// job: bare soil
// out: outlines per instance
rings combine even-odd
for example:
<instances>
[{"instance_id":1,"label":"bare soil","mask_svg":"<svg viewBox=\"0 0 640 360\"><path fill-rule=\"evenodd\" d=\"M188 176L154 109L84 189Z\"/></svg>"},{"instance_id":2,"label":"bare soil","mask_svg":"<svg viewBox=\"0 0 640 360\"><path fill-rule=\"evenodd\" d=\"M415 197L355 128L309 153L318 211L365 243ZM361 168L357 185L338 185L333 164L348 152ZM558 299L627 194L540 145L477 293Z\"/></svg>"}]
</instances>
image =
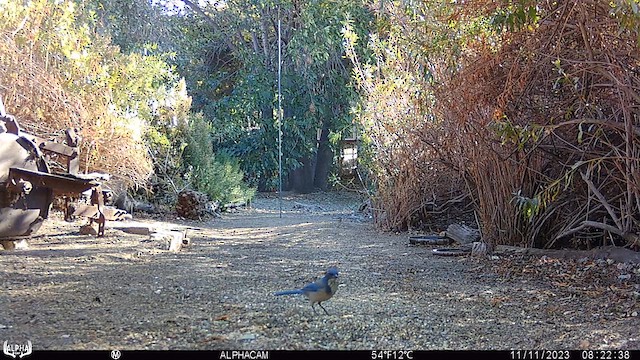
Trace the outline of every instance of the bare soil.
<instances>
[{"instance_id":1,"label":"bare soil","mask_svg":"<svg viewBox=\"0 0 640 360\"><path fill-rule=\"evenodd\" d=\"M18 344L31 340L35 349L358 349L640 349L639 319L640 273L638 266L599 259L556 259L500 250L488 258L432 256L432 247L409 245L408 234L379 233L357 210L361 199L346 193L321 193L302 196L288 195L283 200L281 218L277 198L261 194L251 207L207 221L164 220L157 226L188 226L192 244L177 254L164 249L164 244L145 236L128 234L108 226L104 238L79 234L78 229L85 222L66 223L58 214L47 220L26 250L0 251L0 340ZM341 284L335 296L323 304L330 314L314 313L303 296L272 296L275 291L300 287L318 277L332 264L339 267ZM152 224L158 220L141 219Z\"/></svg>"}]
</instances>

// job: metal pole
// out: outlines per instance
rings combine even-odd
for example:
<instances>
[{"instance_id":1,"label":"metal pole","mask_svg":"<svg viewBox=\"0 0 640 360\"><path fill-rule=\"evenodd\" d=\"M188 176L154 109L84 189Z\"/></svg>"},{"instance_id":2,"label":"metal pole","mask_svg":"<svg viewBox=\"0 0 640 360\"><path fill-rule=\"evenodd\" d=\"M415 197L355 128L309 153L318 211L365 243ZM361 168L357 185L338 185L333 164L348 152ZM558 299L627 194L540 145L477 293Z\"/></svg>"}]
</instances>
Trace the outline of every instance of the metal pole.
<instances>
[{"instance_id":1,"label":"metal pole","mask_svg":"<svg viewBox=\"0 0 640 360\"><path fill-rule=\"evenodd\" d=\"M282 129L283 115L281 99L281 74L282 70L281 51L281 28L280 9L280 5L278 5L278 150L279 172L279 189L278 193L279 203L279 217L282 218Z\"/></svg>"}]
</instances>

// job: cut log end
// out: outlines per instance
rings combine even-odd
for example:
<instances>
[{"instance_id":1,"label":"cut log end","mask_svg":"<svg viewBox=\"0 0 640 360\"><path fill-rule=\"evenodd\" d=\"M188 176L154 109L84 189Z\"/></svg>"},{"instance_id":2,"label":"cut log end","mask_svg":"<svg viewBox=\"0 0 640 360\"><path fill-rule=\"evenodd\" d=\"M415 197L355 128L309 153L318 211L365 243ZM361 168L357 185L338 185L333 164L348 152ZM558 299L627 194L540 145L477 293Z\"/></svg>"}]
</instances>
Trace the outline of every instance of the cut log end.
<instances>
[{"instance_id":1,"label":"cut log end","mask_svg":"<svg viewBox=\"0 0 640 360\"><path fill-rule=\"evenodd\" d=\"M472 228L465 225L457 224L452 224L447 228L446 235L453 240L461 244L471 244L474 242L479 242L481 237L478 229Z\"/></svg>"}]
</instances>

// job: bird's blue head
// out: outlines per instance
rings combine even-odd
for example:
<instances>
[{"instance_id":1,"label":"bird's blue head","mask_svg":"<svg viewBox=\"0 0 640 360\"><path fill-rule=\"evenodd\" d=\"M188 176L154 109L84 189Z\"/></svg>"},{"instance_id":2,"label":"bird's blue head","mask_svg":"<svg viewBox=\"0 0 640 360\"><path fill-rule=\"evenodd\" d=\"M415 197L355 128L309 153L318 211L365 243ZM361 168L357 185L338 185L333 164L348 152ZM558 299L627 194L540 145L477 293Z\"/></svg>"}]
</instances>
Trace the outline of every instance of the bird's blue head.
<instances>
[{"instance_id":1,"label":"bird's blue head","mask_svg":"<svg viewBox=\"0 0 640 360\"><path fill-rule=\"evenodd\" d=\"M331 267L327 270L326 275L327 277L332 278L336 278L340 275L338 275L338 271L337 267Z\"/></svg>"}]
</instances>

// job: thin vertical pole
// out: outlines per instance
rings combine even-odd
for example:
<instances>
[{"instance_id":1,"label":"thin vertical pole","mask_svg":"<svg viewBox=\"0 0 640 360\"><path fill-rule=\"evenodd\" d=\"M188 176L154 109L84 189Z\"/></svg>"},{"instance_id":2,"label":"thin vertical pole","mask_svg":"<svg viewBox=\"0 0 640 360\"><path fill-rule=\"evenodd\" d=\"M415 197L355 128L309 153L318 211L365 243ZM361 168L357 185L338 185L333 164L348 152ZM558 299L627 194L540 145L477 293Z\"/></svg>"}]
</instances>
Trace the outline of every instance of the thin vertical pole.
<instances>
[{"instance_id":1,"label":"thin vertical pole","mask_svg":"<svg viewBox=\"0 0 640 360\"><path fill-rule=\"evenodd\" d=\"M281 99L281 74L282 70L281 51L281 28L280 9L280 5L278 5L278 151L279 173L279 189L278 193L279 203L279 217L282 218L282 129L283 115Z\"/></svg>"}]
</instances>

